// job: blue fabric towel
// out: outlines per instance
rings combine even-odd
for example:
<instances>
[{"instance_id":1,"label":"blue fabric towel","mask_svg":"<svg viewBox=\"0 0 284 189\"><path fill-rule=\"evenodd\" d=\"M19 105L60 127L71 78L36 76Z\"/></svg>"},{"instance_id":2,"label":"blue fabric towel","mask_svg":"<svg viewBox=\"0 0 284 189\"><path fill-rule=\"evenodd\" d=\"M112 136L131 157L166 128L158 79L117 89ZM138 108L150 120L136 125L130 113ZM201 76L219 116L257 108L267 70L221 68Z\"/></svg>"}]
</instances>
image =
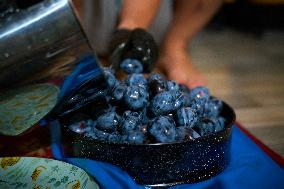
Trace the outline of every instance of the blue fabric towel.
<instances>
[{"instance_id":1,"label":"blue fabric towel","mask_svg":"<svg viewBox=\"0 0 284 189\"><path fill-rule=\"evenodd\" d=\"M174 189L228 189L250 189L254 188L259 189L268 189L272 188L277 189L284 189L284 169L277 164L266 154L249 138L238 128L234 126L233 133L231 155L231 161L228 167L220 174L212 179L194 184L188 184L175 186L171 188ZM127 175L128 174L114 166L107 163L100 162L87 159L71 158L63 158L58 144L53 143L52 147L55 158L62 160L80 167L94 177L103 189L113 188L120 189L133 189L144 188L141 186L136 184L131 177Z\"/></svg>"},{"instance_id":2,"label":"blue fabric towel","mask_svg":"<svg viewBox=\"0 0 284 189\"><path fill-rule=\"evenodd\" d=\"M268 189L272 188L277 189L284 189L284 170L277 164L266 154L249 138L238 128L234 126L231 153L231 161L228 167L219 175L209 180L194 184L181 185L172 187L174 189L206 189L204 188L217 189ZM56 121L52 121L50 125L52 136L52 150L55 158L75 165L82 168L95 178L103 189L129 189L144 188L144 187L136 184L132 178L123 171L116 167L107 163L100 162L86 159L70 158L64 158L62 155L60 146L60 124ZM96 71L99 68L97 60L91 56L86 56L76 68L73 72L65 81L61 89L61 97L69 93L82 83L96 75Z\"/></svg>"}]
</instances>

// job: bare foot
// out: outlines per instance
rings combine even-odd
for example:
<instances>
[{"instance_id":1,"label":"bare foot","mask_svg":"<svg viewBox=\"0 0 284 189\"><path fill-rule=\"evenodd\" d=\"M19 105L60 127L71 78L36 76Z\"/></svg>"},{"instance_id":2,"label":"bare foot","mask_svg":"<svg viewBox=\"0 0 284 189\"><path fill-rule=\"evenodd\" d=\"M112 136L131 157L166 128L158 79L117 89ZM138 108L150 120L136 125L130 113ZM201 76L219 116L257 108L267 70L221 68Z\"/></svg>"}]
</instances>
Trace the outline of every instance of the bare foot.
<instances>
[{"instance_id":1,"label":"bare foot","mask_svg":"<svg viewBox=\"0 0 284 189\"><path fill-rule=\"evenodd\" d=\"M207 84L207 80L203 76L192 63L189 54L184 50L175 51L171 50L172 51L163 51L158 61L158 66L165 75L171 80L175 80L177 83L184 84L190 88L193 88L199 86L203 86Z\"/></svg>"}]
</instances>

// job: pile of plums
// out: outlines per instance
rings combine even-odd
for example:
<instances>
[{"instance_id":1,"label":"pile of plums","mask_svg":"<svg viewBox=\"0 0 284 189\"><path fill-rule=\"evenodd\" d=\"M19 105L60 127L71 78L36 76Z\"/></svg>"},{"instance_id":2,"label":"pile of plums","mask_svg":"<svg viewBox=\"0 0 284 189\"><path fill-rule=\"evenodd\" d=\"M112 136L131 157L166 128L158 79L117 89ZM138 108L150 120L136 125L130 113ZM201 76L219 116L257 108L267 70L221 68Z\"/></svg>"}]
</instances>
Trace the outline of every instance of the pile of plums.
<instances>
[{"instance_id":1,"label":"pile of plums","mask_svg":"<svg viewBox=\"0 0 284 189\"><path fill-rule=\"evenodd\" d=\"M109 68L105 68L104 73L108 84L107 99L109 106L98 118L83 120L70 124L69 129L97 140L119 143L144 144L155 143L170 143L191 140L220 131L225 127L225 119L219 115L222 108L222 101L211 96L208 89L202 86L190 89L185 86L170 80L166 80L162 75L153 73L146 76L141 73L143 68L140 62L134 59L126 59L121 63L120 67L127 75L123 81L117 79L113 70Z\"/></svg>"}]
</instances>

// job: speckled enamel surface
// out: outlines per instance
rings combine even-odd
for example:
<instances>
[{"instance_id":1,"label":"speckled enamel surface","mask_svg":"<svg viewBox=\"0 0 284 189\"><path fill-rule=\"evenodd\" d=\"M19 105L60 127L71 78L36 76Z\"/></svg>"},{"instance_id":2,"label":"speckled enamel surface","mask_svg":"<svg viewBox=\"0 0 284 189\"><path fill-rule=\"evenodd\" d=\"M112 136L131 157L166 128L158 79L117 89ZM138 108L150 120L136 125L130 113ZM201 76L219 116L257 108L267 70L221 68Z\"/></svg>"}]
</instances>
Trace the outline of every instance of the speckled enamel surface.
<instances>
[{"instance_id":1,"label":"speckled enamel surface","mask_svg":"<svg viewBox=\"0 0 284 189\"><path fill-rule=\"evenodd\" d=\"M226 128L219 132L190 141L179 143L157 144L145 144L141 145L125 144L114 144L96 141L74 132L65 127L63 127L64 132L63 141L65 149L65 155L69 156L87 158L111 163L120 167L125 170L140 184L152 186L168 186L183 183L192 183L207 179L218 174L228 165L230 158L230 147L232 126L235 120L235 115L233 110L225 103L221 114L227 119Z\"/></svg>"},{"instance_id":2,"label":"speckled enamel surface","mask_svg":"<svg viewBox=\"0 0 284 189\"><path fill-rule=\"evenodd\" d=\"M38 84L34 85L31 85L9 91L5 92L0 95L0 134L12 136L18 135L24 132L34 125L48 113L55 105L57 101L59 90L55 85L47 84Z\"/></svg>"}]
</instances>

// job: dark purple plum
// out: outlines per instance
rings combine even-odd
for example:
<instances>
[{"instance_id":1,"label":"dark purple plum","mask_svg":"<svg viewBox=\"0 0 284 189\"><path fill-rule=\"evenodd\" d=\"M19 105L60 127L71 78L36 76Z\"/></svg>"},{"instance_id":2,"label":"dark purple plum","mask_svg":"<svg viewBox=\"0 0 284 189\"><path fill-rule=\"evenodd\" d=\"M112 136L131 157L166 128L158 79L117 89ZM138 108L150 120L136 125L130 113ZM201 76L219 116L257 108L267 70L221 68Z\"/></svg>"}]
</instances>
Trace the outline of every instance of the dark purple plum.
<instances>
[{"instance_id":1,"label":"dark purple plum","mask_svg":"<svg viewBox=\"0 0 284 189\"><path fill-rule=\"evenodd\" d=\"M116 113L115 111L110 111L104 114L99 117L98 116L96 128L102 131L111 132L117 131L116 130L120 120L120 118Z\"/></svg>"},{"instance_id":2,"label":"dark purple plum","mask_svg":"<svg viewBox=\"0 0 284 189\"><path fill-rule=\"evenodd\" d=\"M197 132L192 129L188 127L182 126L181 126L177 128L177 141L182 141L193 140L199 138L200 136Z\"/></svg>"},{"instance_id":3,"label":"dark purple plum","mask_svg":"<svg viewBox=\"0 0 284 189\"><path fill-rule=\"evenodd\" d=\"M175 123L173 119L167 116L160 116L156 118L152 120L151 119L150 127L149 131L152 137L155 138L156 142L167 143L168 143L176 141L177 132Z\"/></svg>"},{"instance_id":4,"label":"dark purple plum","mask_svg":"<svg viewBox=\"0 0 284 189\"><path fill-rule=\"evenodd\" d=\"M178 109L182 104L176 97L175 93L171 91L165 91L163 92L158 94L151 100L150 107L151 112L156 116L163 115L167 114L173 111Z\"/></svg>"},{"instance_id":5,"label":"dark purple plum","mask_svg":"<svg viewBox=\"0 0 284 189\"><path fill-rule=\"evenodd\" d=\"M125 81L125 84L128 86L137 86L143 88L147 88L147 81L143 75L144 74L130 74L132 75L128 75Z\"/></svg>"},{"instance_id":6,"label":"dark purple plum","mask_svg":"<svg viewBox=\"0 0 284 189\"><path fill-rule=\"evenodd\" d=\"M176 114L177 114L177 122L179 125L180 126L185 126L191 128L193 128L197 122L198 120L198 118L195 112L192 108L188 107L183 107L179 109Z\"/></svg>"},{"instance_id":7,"label":"dark purple plum","mask_svg":"<svg viewBox=\"0 0 284 189\"><path fill-rule=\"evenodd\" d=\"M144 108L148 105L149 95L146 89L138 86L131 86L127 87L127 88L125 96L124 94L124 99L126 104L130 109L135 110L140 110Z\"/></svg>"},{"instance_id":8,"label":"dark purple plum","mask_svg":"<svg viewBox=\"0 0 284 189\"><path fill-rule=\"evenodd\" d=\"M126 134L138 129L138 128L141 123L141 115L137 112L125 111L121 119L120 128L121 133L125 135Z\"/></svg>"},{"instance_id":9,"label":"dark purple plum","mask_svg":"<svg viewBox=\"0 0 284 189\"><path fill-rule=\"evenodd\" d=\"M166 90L167 90L167 83L165 79L159 74L151 74L148 79L148 85L150 96L153 97L158 94Z\"/></svg>"},{"instance_id":10,"label":"dark purple plum","mask_svg":"<svg viewBox=\"0 0 284 189\"><path fill-rule=\"evenodd\" d=\"M123 60L121 64L120 63L120 67L125 73L129 74L138 73L142 73L143 71L143 67L140 61L135 59L128 59L130 58Z\"/></svg>"}]
</instances>

